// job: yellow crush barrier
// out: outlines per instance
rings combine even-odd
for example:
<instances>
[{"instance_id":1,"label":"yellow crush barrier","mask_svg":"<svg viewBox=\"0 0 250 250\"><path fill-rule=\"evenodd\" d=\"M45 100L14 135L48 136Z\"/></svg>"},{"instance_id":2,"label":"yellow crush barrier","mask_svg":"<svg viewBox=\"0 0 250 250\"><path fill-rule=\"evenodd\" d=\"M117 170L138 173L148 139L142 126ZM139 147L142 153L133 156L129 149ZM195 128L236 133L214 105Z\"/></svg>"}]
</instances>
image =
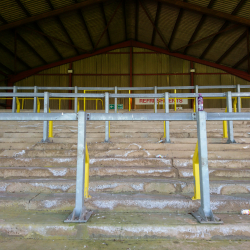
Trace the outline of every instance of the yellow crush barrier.
<instances>
[{"instance_id":1,"label":"yellow crush barrier","mask_svg":"<svg viewBox=\"0 0 250 250\"><path fill-rule=\"evenodd\" d=\"M89 194L89 155L87 146L87 142L86 144L86 148L85 163L85 175L84 190L84 197L87 198L91 198L91 196Z\"/></svg>"},{"instance_id":2,"label":"yellow crush barrier","mask_svg":"<svg viewBox=\"0 0 250 250\"><path fill-rule=\"evenodd\" d=\"M53 138L53 121L49 121L49 137L52 138ZM49 113L51 113L50 108L49 109Z\"/></svg>"},{"instance_id":3,"label":"yellow crush barrier","mask_svg":"<svg viewBox=\"0 0 250 250\"><path fill-rule=\"evenodd\" d=\"M20 113L20 102L18 97L16 97L17 109L17 113Z\"/></svg>"},{"instance_id":4,"label":"yellow crush barrier","mask_svg":"<svg viewBox=\"0 0 250 250\"><path fill-rule=\"evenodd\" d=\"M176 98L174 98L174 111L176 111ZM174 93L176 94L176 89L174 89Z\"/></svg>"},{"instance_id":5,"label":"yellow crush barrier","mask_svg":"<svg viewBox=\"0 0 250 250\"><path fill-rule=\"evenodd\" d=\"M228 138L227 124L227 121L223 121L223 138ZM227 108L226 106L225 112L227 112Z\"/></svg>"},{"instance_id":6,"label":"yellow crush barrier","mask_svg":"<svg viewBox=\"0 0 250 250\"><path fill-rule=\"evenodd\" d=\"M200 193L200 182L199 167L199 163L198 146L198 142L197 140L195 151L193 157L193 175L195 180L194 191L194 197L193 195L192 200L196 200L201 198Z\"/></svg>"},{"instance_id":7,"label":"yellow crush barrier","mask_svg":"<svg viewBox=\"0 0 250 250\"><path fill-rule=\"evenodd\" d=\"M132 98L129 98L129 113L131 110L132 102ZM129 94L131 94L131 90L129 90Z\"/></svg>"}]
</instances>

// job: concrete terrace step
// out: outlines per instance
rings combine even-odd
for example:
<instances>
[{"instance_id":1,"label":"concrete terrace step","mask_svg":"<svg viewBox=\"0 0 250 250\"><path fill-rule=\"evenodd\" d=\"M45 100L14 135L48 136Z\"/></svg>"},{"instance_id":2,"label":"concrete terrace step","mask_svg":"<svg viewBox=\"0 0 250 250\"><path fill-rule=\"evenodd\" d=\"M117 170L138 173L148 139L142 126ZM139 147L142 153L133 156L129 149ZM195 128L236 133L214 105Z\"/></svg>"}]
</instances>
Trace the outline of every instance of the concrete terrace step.
<instances>
[{"instance_id":1,"label":"concrete terrace step","mask_svg":"<svg viewBox=\"0 0 250 250\"><path fill-rule=\"evenodd\" d=\"M82 249L87 243L86 239L102 239L102 243L98 249L101 249L108 244L105 240L111 239L121 241L131 239L137 239L137 244L139 239L161 239L178 240L225 240L246 240L250 238L250 230L249 217L243 217L239 215L233 215L229 216L225 214L218 215L224 222L224 224L218 225L214 225L198 224L192 216L188 214L150 213L97 213L92 215L88 223L63 223L63 220L68 216L68 212L53 213L28 211L22 212L4 211L0 216L1 221L0 234L7 236L11 236L16 235L27 239L32 238L60 240L66 239L71 241L82 240ZM121 249L125 246L128 249L134 247L130 243L129 246L122 244ZM192 249L197 249L198 244L196 241ZM149 240L145 249L151 244ZM174 244L174 247L178 247L179 244ZM58 242L58 247L62 244ZM111 249L116 249L117 245ZM242 243L236 246L242 246ZM156 242L153 247L157 246Z\"/></svg>"},{"instance_id":2,"label":"concrete terrace step","mask_svg":"<svg viewBox=\"0 0 250 250\"><path fill-rule=\"evenodd\" d=\"M139 166L162 167L170 167L172 166L176 168L185 167L192 167L193 163L192 163L191 154L189 159L163 158L138 158L134 157L128 158L106 158L94 158L90 159L90 165L97 166L110 166L114 167L131 166ZM0 163L0 167L76 167L76 157L57 157L59 158L51 157L36 158L8 157L2 157ZM214 159L208 159L209 168L238 168L242 169L250 167L250 159L243 160L237 159L239 160L232 159L228 160L218 159L217 154L216 154Z\"/></svg>"},{"instance_id":3,"label":"concrete terrace step","mask_svg":"<svg viewBox=\"0 0 250 250\"><path fill-rule=\"evenodd\" d=\"M173 177L186 178L193 178L193 168L179 167L180 168L169 167L147 166L143 167L139 166L121 166L117 167L109 166L91 166L89 174L91 176L120 176L127 177L125 176L140 177L164 177L169 178ZM28 178L32 177L36 178L61 177L65 178L72 177L76 178L76 168L72 167L0 167L0 177L3 178ZM209 174L210 178L220 178L224 179L229 178L250 178L250 168L246 169L232 168L209 168Z\"/></svg>"},{"instance_id":4,"label":"concrete terrace step","mask_svg":"<svg viewBox=\"0 0 250 250\"><path fill-rule=\"evenodd\" d=\"M178 176L177 170L175 168L167 167L139 167L141 166L133 167L134 166L126 167L128 166L120 167L114 167L110 166L100 167L91 166L89 171L90 176L134 176L165 177L169 178ZM0 177L4 178L17 177L38 177L36 178L43 177L76 177L76 168L52 167L53 168L47 167L0 167Z\"/></svg>"},{"instance_id":5,"label":"concrete terrace step","mask_svg":"<svg viewBox=\"0 0 250 250\"><path fill-rule=\"evenodd\" d=\"M189 179L159 178L131 178L115 178L110 177L94 178L90 178L89 190L96 192L110 192L114 193L129 192L156 193L172 194L175 193L193 193L194 189L194 181ZM75 179L50 178L44 179L6 179L0 180L0 192L25 192L58 193L62 192L75 193ZM210 180L210 194L220 194L224 195L233 194L245 194L250 193L250 180L235 180L231 178L230 180Z\"/></svg>"},{"instance_id":6,"label":"concrete terrace step","mask_svg":"<svg viewBox=\"0 0 250 250\"><path fill-rule=\"evenodd\" d=\"M134 137L128 138L114 138L110 138L111 143L155 143L159 142L159 138L138 138ZM41 142L42 138L19 137L13 138L9 137L7 138L0 138L0 143L31 143L35 144ZM182 144L196 144L197 142L197 138L177 138L171 137L171 143ZM77 138L50 138L51 142L56 143L77 143ZM220 137L218 138L208 138L208 143L226 143L228 139ZM87 143L93 143L104 142L104 137L98 137L100 138L94 137L96 138L87 138ZM250 138L235 138L236 142L239 143L250 143ZM163 134L161 138L162 139L163 138Z\"/></svg>"},{"instance_id":7,"label":"concrete terrace step","mask_svg":"<svg viewBox=\"0 0 250 250\"><path fill-rule=\"evenodd\" d=\"M165 212L176 213L189 213L198 209L200 205L200 200L191 200L192 195L158 195L136 194L129 195L127 194L108 194L104 193L94 194L91 193L92 198L85 199L85 204L88 209L92 209L96 212L119 212L121 216L123 212L129 212L131 213L140 211L146 213L146 212L159 213ZM75 204L75 194L69 193L64 194L60 193L42 194L44 193L0 193L0 205L1 211L5 210L9 211L18 209L19 211L30 210L34 211L45 210L53 212L57 211L73 211ZM239 213L241 209L245 209L250 203L250 199L249 195L244 195L240 197L225 195L211 195L211 209L216 213ZM226 216L230 217L233 215L228 215Z\"/></svg>"},{"instance_id":8,"label":"concrete terrace step","mask_svg":"<svg viewBox=\"0 0 250 250\"><path fill-rule=\"evenodd\" d=\"M186 158L192 158L195 150L189 151L183 151L159 150L161 149L155 150L147 150L143 149L139 150L122 150L118 148L118 150L89 150L89 155L90 159L101 158L153 158L160 154L163 157L168 159L171 158L179 158L177 159ZM3 150L0 153L0 160L7 157L24 158L41 158L45 157L49 158L66 157L77 157L77 150L31 150ZM233 150L227 151L229 150L221 151L208 151L208 159L212 160L217 159L229 159L227 160L236 159L250 159L250 150L249 145L242 150Z\"/></svg>"}]
</instances>

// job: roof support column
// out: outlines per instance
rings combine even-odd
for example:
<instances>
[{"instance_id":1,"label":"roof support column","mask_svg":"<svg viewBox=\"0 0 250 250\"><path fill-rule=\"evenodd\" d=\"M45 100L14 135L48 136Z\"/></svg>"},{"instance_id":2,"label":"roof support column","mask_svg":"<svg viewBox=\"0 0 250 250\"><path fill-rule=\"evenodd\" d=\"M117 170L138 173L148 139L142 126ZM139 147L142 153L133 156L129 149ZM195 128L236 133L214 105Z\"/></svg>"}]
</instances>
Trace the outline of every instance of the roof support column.
<instances>
[{"instance_id":1,"label":"roof support column","mask_svg":"<svg viewBox=\"0 0 250 250\"><path fill-rule=\"evenodd\" d=\"M69 73L69 87L72 87L72 80L73 74L71 73ZM72 99L70 99L69 102L69 110L73 109L72 108ZM72 70L72 63L69 64L69 69ZM69 90L69 93L72 93L72 90Z\"/></svg>"},{"instance_id":2,"label":"roof support column","mask_svg":"<svg viewBox=\"0 0 250 250\"><path fill-rule=\"evenodd\" d=\"M247 48L248 62L248 74L250 74L250 55L249 52L250 54L249 41L249 27L247 27Z\"/></svg>"},{"instance_id":3,"label":"roof support column","mask_svg":"<svg viewBox=\"0 0 250 250\"><path fill-rule=\"evenodd\" d=\"M190 86L194 86L194 65L192 61L190 61ZM191 103L191 107L193 110L194 106L194 101L192 98ZM194 89L191 89L191 93L194 93Z\"/></svg>"},{"instance_id":4,"label":"roof support column","mask_svg":"<svg viewBox=\"0 0 250 250\"><path fill-rule=\"evenodd\" d=\"M130 47L130 71L129 69L130 73L130 87L133 87L133 47ZM130 99L129 97L129 102L132 101L131 97ZM129 104L132 106L131 104L133 103ZM130 93L132 92L131 90Z\"/></svg>"}]
</instances>

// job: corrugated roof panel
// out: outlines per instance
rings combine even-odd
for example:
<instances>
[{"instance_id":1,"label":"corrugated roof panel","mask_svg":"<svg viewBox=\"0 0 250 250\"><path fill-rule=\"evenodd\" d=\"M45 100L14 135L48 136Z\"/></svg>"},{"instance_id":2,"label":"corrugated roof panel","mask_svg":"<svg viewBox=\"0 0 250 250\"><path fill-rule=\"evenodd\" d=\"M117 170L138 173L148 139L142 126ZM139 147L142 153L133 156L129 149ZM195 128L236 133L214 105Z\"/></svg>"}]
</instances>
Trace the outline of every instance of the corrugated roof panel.
<instances>
[{"instance_id":1,"label":"corrugated roof panel","mask_svg":"<svg viewBox=\"0 0 250 250\"><path fill-rule=\"evenodd\" d=\"M188 44L188 43L200 20L201 16L200 14L195 13L188 11L183 11L182 17L180 21L179 26L177 29L175 36L173 40L172 47L173 50L180 48Z\"/></svg>"},{"instance_id":2,"label":"corrugated roof panel","mask_svg":"<svg viewBox=\"0 0 250 250\"><path fill-rule=\"evenodd\" d=\"M149 19L141 5L139 5L139 9L138 26L138 40L143 41L150 44L152 39L153 29L154 29L153 25ZM156 13L157 7L157 3L152 1L145 1L143 4L144 7L152 20L154 21Z\"/></svg>"},{"instance_id":3,"label":"corrugated roof panel","mask_svg":"<svg viewBox=\"0 0 250 250\"><path fill-rule=\"evenodd\" d=\"M23 29L19 31L19 33L27 42L35 51L45 59L45 61L49 62L53 62L58 60L58 56L57 55L45 39L39 35L31 32L27 30Z\"/></svg>"},{"instance_id":4,"label":"corrugated roof panel","mask_svg":"<svg viewBox=\"0 0 250 250\"><path fill-rule=\"evenodd\" d=\"M51 17L53 18L44 19L38 22L41 28L44 32L46 34L56 38L65 42L70 43L67 38L64 32L61 28L58 22L55 17ZM65 45L64 44L57 41L53 42L58 49L58 50L64 58L72 57L72 56L76 55L76 53L74 49L71 46Z\"/></svg>"},{"instance_id":5,"label":"corrugated roof panel","mask_svg":"<svg viewBox=\"0 0 250 250\"><path fill-rule=\"evenodd\" d=\"M171 35L177 18L179 13L179 9L178 8L174 8L170 6L163 4L161 10L159 17L158 24L159 29L164 36L165 39L168 44ZM157 33L155 40L155 45L160 46L163 44L160 38Z\"/></svg>"},{"instance_id":6,"label":"corrugated roof panel","mask_svg":"<svg viewBox=\"0 0 250 250\"><path fill-rule=\"evenodd\" d=\"M99 4L85 8L83 11L85 19L85 21L88 27L93 41L95 45L96 45L103 32L105 28L105 22L102 13L101 8ZM100 42L99 43L98 48L108 46L108 40L107 33L106 31Z\"/></svg>"},{"instance_id":7,"label":"corrugated roof panel","mask_svg":"<svg viewBox=\"0 0 250 250\"><path fill-rule=\"evenodd\" d=\"M229 0L226 0L222 1L215 1L214 5L213 3L213 7L212 9L226 13L231 14L234 10L240 1L241 0L233 0L235 1Z\"/></svg>"},{"instance_id":8,"label":"corrugated roof panel","mask_svg":"<svg viewBox=\"0 0 250 250\"><path fill-rule=\"evenodd\" d=\"M237 67L237 69L243 70L247 70L248 68L248 60L245 60L242 64Z\"/></svg>"},{"instance_id":9,"label":"corrugated roof panel","mask_svg":"<svg viewBox=\"0 0 250 250\"><path fill-rule=\"evenodd\" d=\"M250 10L249 12L250 8L250 1L245 1L245 2L240 10L237 12L237 16L245 18L250 19Z\"/></svg>"},{"instance_id":10,"label":"corrugated roof panel","mask_svg":"<svg viewBox=\"0 0 250 250\"><path fill-rule=\"evenodd\" d=\"M89 39L88 38L85 28L81 19L81 13L77 12L68 12L70 13L66 13L60 16L60 18L63 24L69 35L74 43L74 45L79 47L82 48L83 48L83 50L78 49L80 53L84 53L84 48L85 50L90 51L92 48L92 46Z\"/></svg>"},{"instance_id":11,"label":"corrugated roof panel","mask_svg":"<svg viewBox=\"0 0 250 250\"><path fill-rule=\"evenodd\" d=\"M237 47L234 48L231 52L222 62L222 64L233 66L235 64L240 60L247 54L247 50L246 46L247 42L246 43L246 38L239 43Z\"/></svg>"},{"instance_id":12,"label":"corrugated roof panel","mask_svg":"<svg viewBox=\"0 0 250 250\"><path fill-rule=\"evenodd\" d=\"M64 7L75 4L75 1L73 0L50 0L52 4L55 9L63 8ZM79 0L77 1L80 2Z\"/></svg>"},{"instance_id":13,"label":"corrugated roof panel","mask_svg":"<svg viewBox=\"0 0 250 250\"><path fill-rule=\"evenodd\" d=\"M16 21L23 19L27 17L26 15L18 5L15 1L5 0L1 0L0 3L0 14L6 21L10 23Z\"/></svg>"},{"instance_id":14,"label":"corrugated roof panel","mask_svg":"<svg viewBox=\"0 0 250 250\"><path fill-rule=\"evenodd\" d=\"M219 30L224 23L224 21L222 20L211 17L206 17L206 18L201 28L197 34L195 38L195 41L197 41L206 37L219 31ZM212 39L210 38L203 41L193 45L188 49L188 54L192 55L197 56L199 57L202 53L202 47L205 51L205 49ZM198 54L196 48L198 48L200 53L201 54Z\"/></svg>"},{"instance_id":15,"label":"corrugated roof panel","mask_svg":"<svg viewBox=\"0 0 250 250\"><path fill-rule=\"evenodd\" d=\"M217 39L213 46L210 49L208 53L205 58L206 59L212 61L217 61L224 52L236 41L241 34L245 32L245 28L241 27L238 27L236 28L220 34Z\"/></svg>"},{"instance_id":16,"label":"corrugated roof panel","mask_svg":"<svg viewBox=\"0 0 250 250\"><path fill-rule=\"evenodd\" d=\"M10 56L10 54L1 48L0 49L0 57L5 59L1 61L2 64L7 67L11 70L14 71L14 57ZM24 66L17 60L16 66L17 72L23 71L26 70L26 67Z\"/></svg>"},{"instance_id":17,"label":"corrugated roof panel","mask_svg":"<svg viewBox=\"0 0 250 250\"><path fill-rule=\"evenodd\" d=\"M41 65L42 63L40 59L36 57L34 53L30 51L28 47L21 42L19 38L17 41L17 54L19 58L20 58L29 65L33 67L36 67ZM10 50L14 53L14 34L13 32L8 30L0 34L5 34L1 36L1 43Z\"/></svg>"},{"instance_id":18,"label":"corrugated roof panel","mask_svg":"<svg viewBox=\"0 0 250 250\"><path fill-rule=\"evenodd\" d=\"M189 0L186 2L197 5L204 7L207 7L211 0Z\"/></svg>"},{"instance_id":19,"label":"corrugated roof panel","mask_svg":"<svg viewBox=\"0 0 250 250\"><path fill-rule=\"evenodd\" d=\"M36 1L24 0L20 0L24 7L30 14L32 16L38 15L49 11L51 10L48 4L45 0Z\"/></svg>"},{"instance_id":20,"label":"corrugated roof panel","mask_svg":"<svg viewBox=\"0 0 250 250\"><path fill-rule=\"evenodd\" d=\"M121 2L113 1L115 2L108 2L104 3L104 7L107 21L107 24L111 19L114 14L113 20L112 18L112 20L108 28L110 35L110 39L112 44L115 44L121 42L125 40L125 28L123 12L123 5L119 3ZM114 13L116 9L117 9L116 13L115 14ZM119 5L121 6L119 7L118 7Z\"/></svg>"},{"instance_id":21,"label":"corrugated roof panel","mask_svg":"<svg viewBox=\"0 0 250 250\"><path fill-rule=\"evenodd\" d=\"M134 2L130 1L126 2L126 15L127 31L127 38L130 39L134 39L135 35L135 6Z\"/></svg>"}]
</instances>

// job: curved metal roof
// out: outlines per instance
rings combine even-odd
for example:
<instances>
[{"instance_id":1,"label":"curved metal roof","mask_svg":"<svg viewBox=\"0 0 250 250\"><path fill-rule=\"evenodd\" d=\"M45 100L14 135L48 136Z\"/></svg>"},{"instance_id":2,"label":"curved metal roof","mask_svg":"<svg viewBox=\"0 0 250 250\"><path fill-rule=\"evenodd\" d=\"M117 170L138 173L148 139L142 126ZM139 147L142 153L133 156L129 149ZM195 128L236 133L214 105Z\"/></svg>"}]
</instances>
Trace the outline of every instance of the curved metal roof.
<instances>
[{"instance_id":1,"label":"curved metal roof","mask_svg":"<svg viewBox=\"0 0 250 250\"><path fill-rule=\"evenodd\" d=\"M240 0L189 0L185 1L175 0L129 0L125 1L119 0L36 0L31 1L23 0L1 0L0 5L0 71L4 74L15 74L73 57L88 53L129 40L135 41L165 49L171 52L175 52L201 59L247 72L250 71L249 51L250 1Z\"/></svg>"}]
</instances>

